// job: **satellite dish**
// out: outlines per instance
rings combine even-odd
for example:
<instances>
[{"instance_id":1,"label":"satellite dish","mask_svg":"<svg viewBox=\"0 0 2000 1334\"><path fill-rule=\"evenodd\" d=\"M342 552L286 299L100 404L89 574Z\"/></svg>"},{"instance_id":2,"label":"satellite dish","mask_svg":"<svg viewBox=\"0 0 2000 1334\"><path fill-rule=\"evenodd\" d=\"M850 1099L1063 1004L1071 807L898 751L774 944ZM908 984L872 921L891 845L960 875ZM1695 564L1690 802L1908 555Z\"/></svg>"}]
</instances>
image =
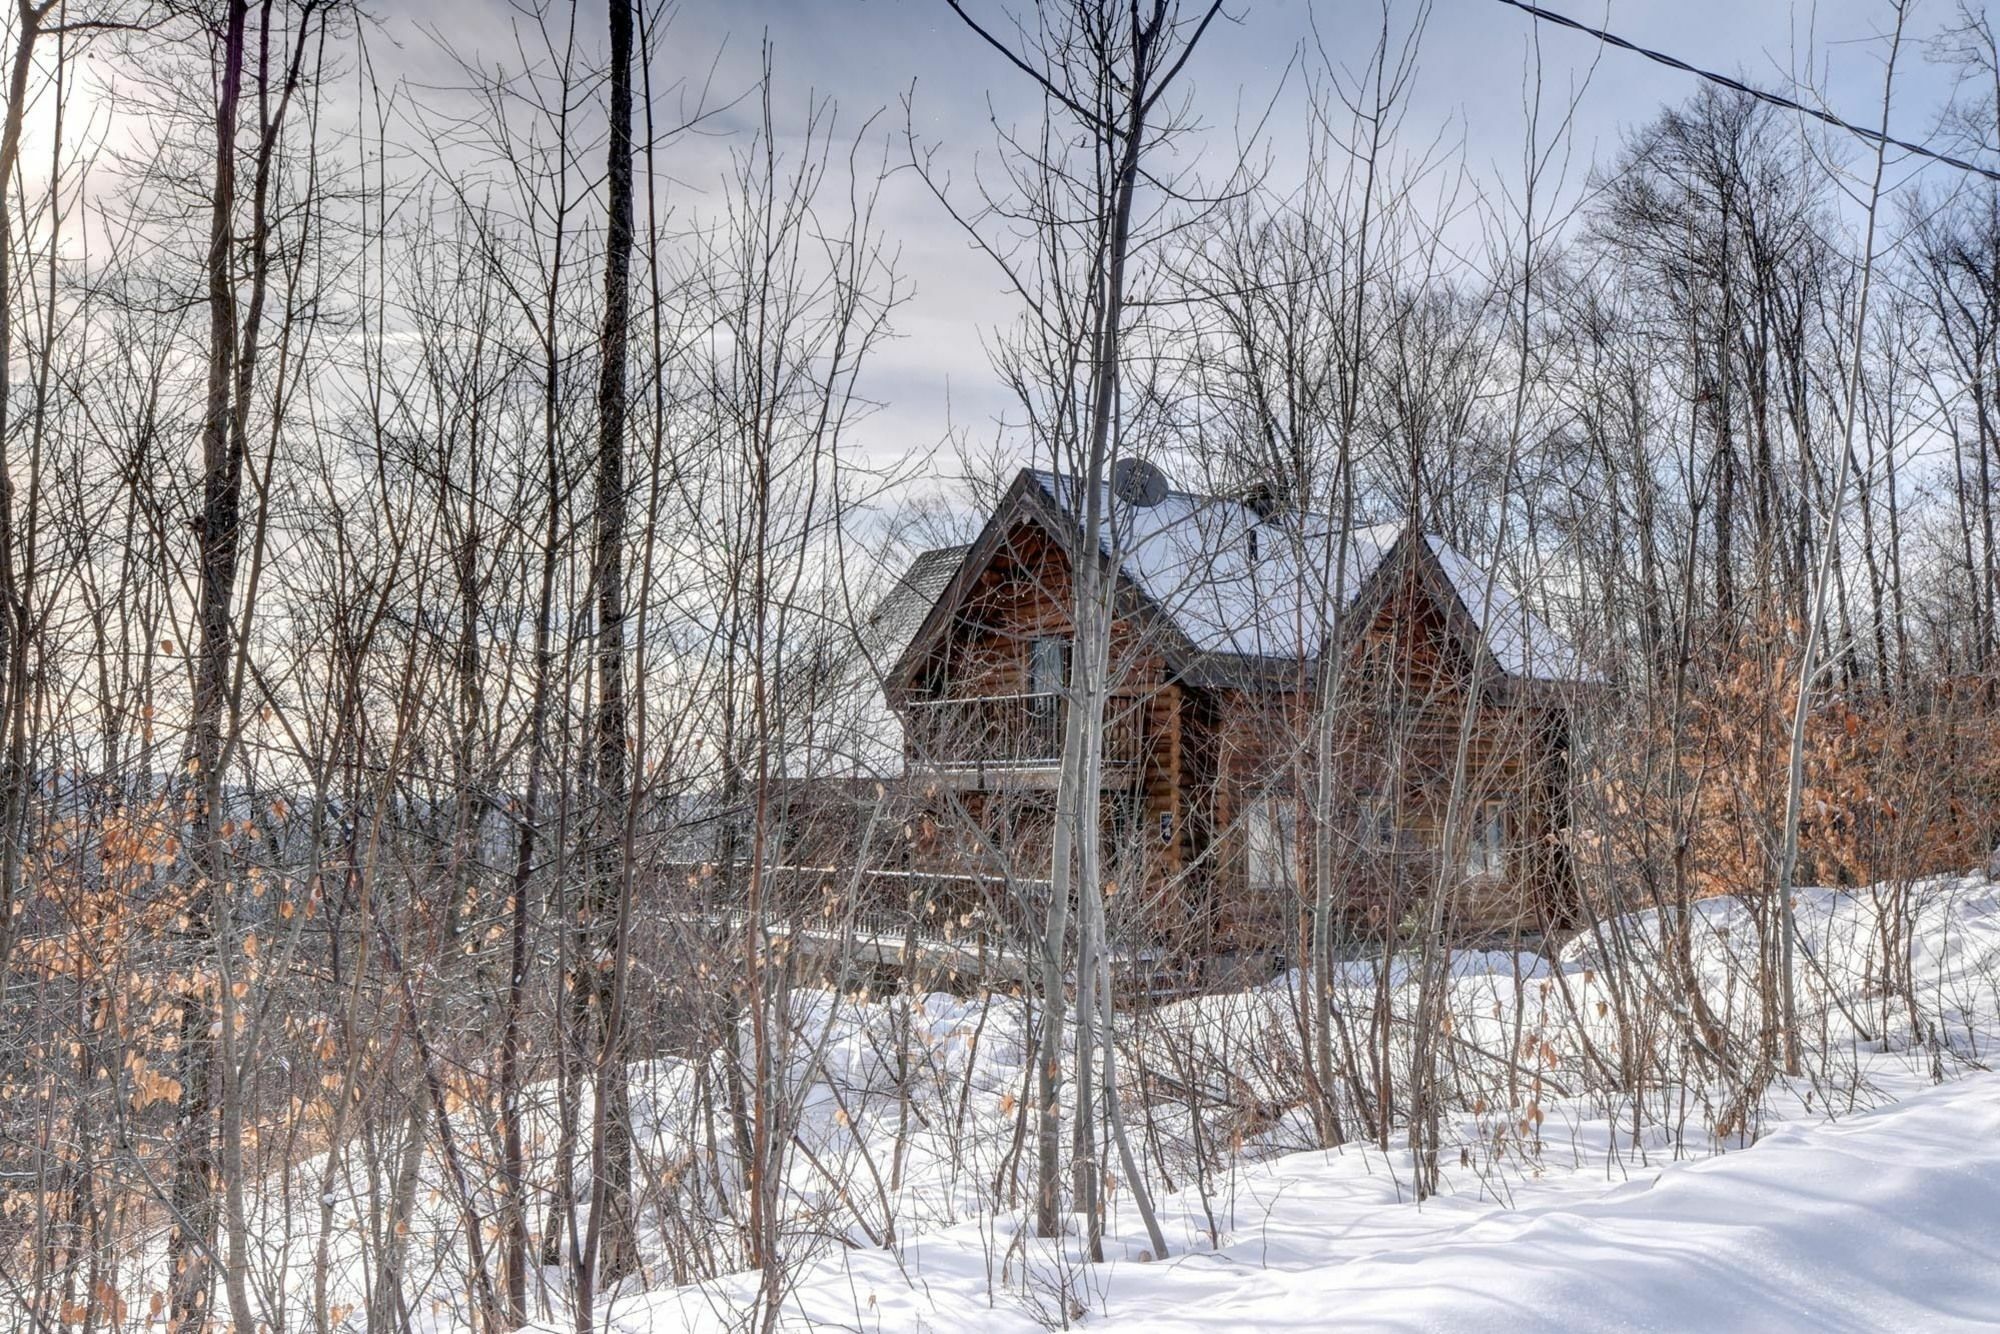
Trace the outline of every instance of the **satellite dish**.
<instances>
[{"instance_id":1,"label":"satellite dish","mask_svg":"<svg viewBox=\"0 0 2000 1334\"><path fill-rule=\"evenodd\" d=\"M1158 468L1142 459L1128 457L1117 460L1112 469L1111 488L1117 497L1135 508L1147 508L1157 505L1167 497L1169 489L1167 478Z\"/></svg>"}]
</instances>

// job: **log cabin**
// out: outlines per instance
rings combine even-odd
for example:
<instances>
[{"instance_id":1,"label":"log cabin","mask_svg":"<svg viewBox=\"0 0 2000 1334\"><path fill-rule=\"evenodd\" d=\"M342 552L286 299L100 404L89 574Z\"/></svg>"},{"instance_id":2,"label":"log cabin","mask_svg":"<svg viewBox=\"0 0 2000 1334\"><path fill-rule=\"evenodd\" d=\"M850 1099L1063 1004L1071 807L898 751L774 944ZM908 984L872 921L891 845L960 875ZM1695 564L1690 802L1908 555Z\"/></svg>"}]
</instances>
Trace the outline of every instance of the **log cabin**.
<instances>
[{"instance_id":1,"label":"log cabin","mask_svg":"<svg viewBox=\"0 0 2000 1334\"><path fill-rule=\"evenodd\" d=\"M1342 933L1356 939L1438 925L1456 942L1532 937L1573 924L1578 904L1567 847L1571 702L1599 681L1575 652L1486 569L1411 525L1368 526L1337 534L1322 517L1285 510L1260 494L1232 497L1177 491L1150 469L1136 485L1123 476L1104 488L1098 559L1114 594L1099 801L1112 938L1127 950L1262 969L1299 958L1302 924L1323 885ZM921 553L882 612L881 627L897 646L884 691L903 728L907 776L927 815L911 856L932 869L1046 884L1071 671L1073 562L1083 558L1082 487L1049 472L1022 469L970 544Z\"/></svg>"}]
</instances>

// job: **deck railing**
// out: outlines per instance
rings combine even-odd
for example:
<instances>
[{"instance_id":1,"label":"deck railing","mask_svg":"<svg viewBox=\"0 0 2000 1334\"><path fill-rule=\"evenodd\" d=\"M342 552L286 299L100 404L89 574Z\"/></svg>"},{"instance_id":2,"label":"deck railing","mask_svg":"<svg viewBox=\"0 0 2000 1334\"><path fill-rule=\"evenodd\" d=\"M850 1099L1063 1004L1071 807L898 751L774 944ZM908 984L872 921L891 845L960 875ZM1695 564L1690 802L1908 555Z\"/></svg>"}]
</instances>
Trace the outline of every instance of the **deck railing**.
<instances>
[{"instance_id":1,"label":"deck railing","mask_svg":"<svg viewBox=\"0 0 2000 1334\"><path fill-rule=\"evenodd\" d=\"M1068 704L1063 696L1053 692L907 701L901 706L913 759L925 764L960 767L1052 767L1060 762ZM1143 701L1123 692L1106 701L1103 756L1106 769L1136 768L1143 756Z\"/></svg>"},{"instance_id":2,"label":"deck railing","mask_svg":"<svg viewBox=\"0 0 2000 1334\"><path fill-rule=\"evenodd\" d=\"M1039 948L1051 885L1046 879L943 871L776 865L764 867L764 882L770 897L758 919L763 932L807 956L840 964L896 970L914 968L934 982L942 976L1025 985L1039 977L1043 957ZM1195 976L1185 959L1113 936L1107 948L1119 1005L1134 1004L1184 994ZM701 907L672 913L679 926L712 932L742 933L751 920L740 897L724 893ZM715 865L688 863L686 875L718 874ZM748 880L747 864L725 879L737 885ZM833 884L842 887L843 897L827 899L820 892Z\"/></svg>"}]
</instances>

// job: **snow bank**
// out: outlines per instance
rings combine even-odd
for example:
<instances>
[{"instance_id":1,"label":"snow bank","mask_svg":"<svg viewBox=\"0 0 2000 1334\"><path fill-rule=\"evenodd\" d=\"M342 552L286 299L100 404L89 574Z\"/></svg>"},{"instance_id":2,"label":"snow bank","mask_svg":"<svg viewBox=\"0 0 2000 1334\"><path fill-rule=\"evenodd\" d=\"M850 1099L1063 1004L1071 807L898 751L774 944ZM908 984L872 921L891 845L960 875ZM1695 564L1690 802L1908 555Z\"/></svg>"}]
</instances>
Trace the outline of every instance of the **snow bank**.
<instances>
[{"instance_id":1,"label":"snow bank","mask_svg":"<svg viewBox=\"0 0 2000 1334\"><path fill-rule=\"evenodd\" d=\"M1264 1209L1257 1225L1222 1250L1189 1252L1158 1265L1121 1260L1102 1267L1089 1328L1161 1331L1225 1329L1383 1331L1659 1330L1750 1331L1972 1330L2000 1328L2000 1076L1983 1074L1916 1093L1873 1113L1782 1128L1747 1150L1670 1165L1627 1181L1558 1176L1523 1189L1510 1206L1444 1196L1419 1207L1407 1202L1392 1161L1362 1150L1294 1155L1270 1164L1245 1190ZM991 1285L1007 1237L969 1224L910 1244L900 1263L885 1251L847 1252L816 1265L793 1290L783 1327L1011 1333L1043 1326ZM751 1277L661 1293L621 1303L614 1316L624 1331L723 1329L751 1295Z\"/></svg>"},{"instance_id":2,"label":"snow bank","mask_svg":"<svg viewBox=\"0 0 2000 1334\"><path fill-rule=\"evenodd\" d=\"M1913 1095L1895 1105L1843 1121L1788 1125L1744 1151L1686 1163L1579 1198L1558 1188L1529 1193L1513 1208L1424 1208L1428 1230L1380 1236L1366 1211L1326 1212L1344 1200L1321 1180L1341 1175L1322 1160L1286 1163L1275 1174L1290 1187L1257 1240L1115 1282L1105 1327L1169 1331L1221 1328L1383 1330L1928 1330L2000 1328L2000 1076L1983 1074Z\"/></svg>"}]
</instances>

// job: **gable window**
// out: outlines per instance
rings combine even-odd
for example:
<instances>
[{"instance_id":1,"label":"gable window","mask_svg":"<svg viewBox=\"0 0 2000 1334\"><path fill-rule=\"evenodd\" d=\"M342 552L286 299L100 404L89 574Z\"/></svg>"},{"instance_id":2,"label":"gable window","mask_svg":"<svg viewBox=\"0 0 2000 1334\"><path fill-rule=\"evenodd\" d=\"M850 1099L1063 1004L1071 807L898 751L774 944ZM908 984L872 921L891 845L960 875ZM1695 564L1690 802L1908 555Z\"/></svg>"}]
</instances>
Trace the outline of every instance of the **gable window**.
<instances>
[{"instance_id":1,"label":"gable window","mask_svg":"<svg viewBox=\"0 0 2000 1334\"><path fill-rule=\"evenodd\" d=\"M1467 847L1465 872L1469 877L1484 878L1501 877L1505 872L1505 807L1501 801L1486 801L1476 807Z\"/></svg>"},{"instance_id":2,"label":"gable window","mask_svg":"<svg viewBox=\"0 0 2000 1334\"><path fill-rule=\"evenodd\" d=\"M1251 890L1268 892L1293 889L1297 870L1298 848L1298 807L1293 799L1275 796L1264 796L1251 801L1246 812L1247 883Z\"/></svg>"},{"instance_id":3,"label":"gable window","mask_svg":"<svg viewBox=\"0 0 2000 1334\"><path fill-rule=\"evenodd\" d=\"M1069 642L1066 637L1048 636L1033 639L1030 644L1027 693L1038 695L1058 695L1066 688Z\"/></svg>"}]
</instances>

